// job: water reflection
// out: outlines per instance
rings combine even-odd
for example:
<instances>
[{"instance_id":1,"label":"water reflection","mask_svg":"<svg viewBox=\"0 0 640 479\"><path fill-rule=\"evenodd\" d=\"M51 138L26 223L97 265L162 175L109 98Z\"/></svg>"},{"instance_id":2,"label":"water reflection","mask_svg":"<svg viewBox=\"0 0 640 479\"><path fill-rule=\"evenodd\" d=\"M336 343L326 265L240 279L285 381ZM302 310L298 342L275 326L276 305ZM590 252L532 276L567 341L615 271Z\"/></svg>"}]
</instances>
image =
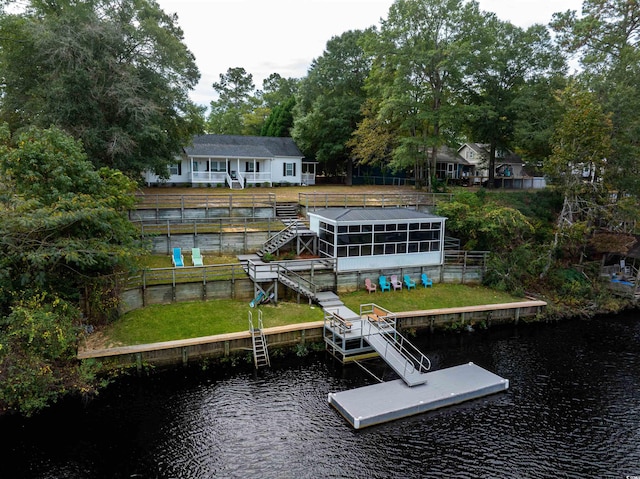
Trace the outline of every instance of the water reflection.
<instances>
[{"instance_id":1,"label":"water reflection","mask_svg":"<svg viewBox=\"0 0 640 479\"><path fill-rule=\"evenodd\" d=\"M2 420L3 477L40 478L247 478L347 477L351 478L426 477L623 477L627 474L640 474L640 432L636 424L640 408L640 321L632 314L587 321L502 329L454 336L439 335L417 338L421 349L429 355L436 369L472 361L510 380L510 389L504 393L419 416L356 431L327 404L327 393L370 384L373 380L356 366L338 367L322 353L302 360L283 360L257 375L250 369L216 376L212 371L183 370L123 381L86 407L71 400L30 421ZM381 364L377 368L389 378L392 374Z\"/></svg>"}]
</instances>

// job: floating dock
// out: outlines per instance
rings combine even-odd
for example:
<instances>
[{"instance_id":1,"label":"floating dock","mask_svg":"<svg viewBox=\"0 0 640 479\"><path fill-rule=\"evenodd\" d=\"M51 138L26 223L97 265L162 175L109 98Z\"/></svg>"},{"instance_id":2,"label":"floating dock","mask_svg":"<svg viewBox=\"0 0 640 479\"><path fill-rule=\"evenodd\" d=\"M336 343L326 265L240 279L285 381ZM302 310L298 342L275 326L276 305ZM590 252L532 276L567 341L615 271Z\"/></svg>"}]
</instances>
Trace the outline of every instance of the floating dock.
<instances>
[{"instance_id":1,"label":"floating dock","mask_svg":"<svg viewBox=\"0 0 640 479\"><path fill-rule=\"evenodd\" d=\"M427 373L426 383L410 387L402 379L376 384L328 395L328 401L355 429L359 429L449 406L507 390L509 386L509 381L472 363Z\"/></svg>"}]
</instances>

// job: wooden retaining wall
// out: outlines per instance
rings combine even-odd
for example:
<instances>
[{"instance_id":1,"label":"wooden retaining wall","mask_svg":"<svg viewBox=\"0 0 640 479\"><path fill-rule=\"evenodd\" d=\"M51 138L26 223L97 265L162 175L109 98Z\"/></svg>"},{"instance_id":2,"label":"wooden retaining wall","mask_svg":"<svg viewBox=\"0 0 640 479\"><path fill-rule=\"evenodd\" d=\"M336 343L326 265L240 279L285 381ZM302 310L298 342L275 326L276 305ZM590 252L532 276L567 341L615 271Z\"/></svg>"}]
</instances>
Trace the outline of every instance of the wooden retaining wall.
<instances>
[{"instance_id":1,"label":"wooden retaining wall","mask_svg":"<svg viewBox=\"0 0 640 479\"><path fill-rule=\"evenodd\" d=\"M242 332L172 341L95 350L80 349L78 353L78 359L95 359L109 361L118 366L141 368L145 365L164 366L186 364L191 361L207 358L218 358L253 350L250 332ZM453 324L462 325L471 325L485 321L487 326L508 323L518 323L521 319L535 317L545 309L546 303L542 301L525 301L520 302L440 309L400 312L396 313L400 329L431 330L443 329ZM323 341L324 322L321 321L263 329L269 349Z\"/></svg>"}]
</instances>

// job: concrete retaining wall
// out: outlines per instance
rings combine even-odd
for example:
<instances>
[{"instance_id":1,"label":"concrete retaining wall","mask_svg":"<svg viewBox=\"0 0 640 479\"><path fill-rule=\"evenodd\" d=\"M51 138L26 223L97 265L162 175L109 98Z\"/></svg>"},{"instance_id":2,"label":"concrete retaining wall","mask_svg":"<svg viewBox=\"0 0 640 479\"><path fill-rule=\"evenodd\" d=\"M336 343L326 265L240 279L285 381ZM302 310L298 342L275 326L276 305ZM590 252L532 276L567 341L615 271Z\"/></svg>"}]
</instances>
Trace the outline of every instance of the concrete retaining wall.
<instances>
[{"instance_id":1,"label":"concrete retaining wall","mask_svg":"<svg viewBox=\"0 0 640 479\"><path fill-rule=\"evenodd\" d=\"M152 236L147 238L151 244L151 250L153 254L164 254L171 255L173 247L180 247L186 252L190 252L191 248L197 247L201 249L202 253L231 254L243 254L252 253L260 249L269 238L269 232L265 231L245 231L241 232L204 233L192 234L177 234Z\"/></svg>"},{"instance_id":2,"label":"concrete retaining wall","mask_svg":"<svg viewBox=\"0 0 640 479\"><path fill-rule=\"evenodd\" d=\"M155 222L178 221L184 221L200 219L209 219L235 217L238 218L250 217L257 218L271 218L275 217L275 208L272 206L264 207L256 206L255 207L247 206L243 207L232 204L228 206L183 208L178 207L170 208L143 208L129 211L129 219L133 221L150 221Z\"/></svg>"}]
</instances>

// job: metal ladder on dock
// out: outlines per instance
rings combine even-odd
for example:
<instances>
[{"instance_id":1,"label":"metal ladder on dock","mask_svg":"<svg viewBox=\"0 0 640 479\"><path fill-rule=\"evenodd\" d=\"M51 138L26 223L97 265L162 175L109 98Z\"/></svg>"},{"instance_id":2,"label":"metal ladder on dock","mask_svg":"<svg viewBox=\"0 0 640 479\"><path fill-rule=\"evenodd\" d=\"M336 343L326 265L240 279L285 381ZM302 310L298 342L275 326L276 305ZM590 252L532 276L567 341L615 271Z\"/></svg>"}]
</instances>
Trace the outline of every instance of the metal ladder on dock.
<instances>
[{"instance_id":1,"label":"metal ladder on dock","mask_svg":"<svg viewBox=\"0 0 640 479\"><path fill-rule=\"evenodd\" d=\"M254 363L257 370L262 366L270 366L270 361L265 337L263 331L262 312L258 309L258 328L254 328L253 319L253 315L251 311L249 311L249 329L251 334L252 340Z\"/></svg>"},{"instance_id":2,"label":"metal ladder on dock","mask_svg":"<svg viewBox=\"0 0 640 479\"><path fill-rule=\"evenodd\" d=\"M410 386L414 386L426 383L427 379L427 372L431 366L429 359L395 329L394 324L382 319L374 323L367 320L362 322L363 334L365 339L376 351L385 362Z\"/></svg>"}]
</instances>

